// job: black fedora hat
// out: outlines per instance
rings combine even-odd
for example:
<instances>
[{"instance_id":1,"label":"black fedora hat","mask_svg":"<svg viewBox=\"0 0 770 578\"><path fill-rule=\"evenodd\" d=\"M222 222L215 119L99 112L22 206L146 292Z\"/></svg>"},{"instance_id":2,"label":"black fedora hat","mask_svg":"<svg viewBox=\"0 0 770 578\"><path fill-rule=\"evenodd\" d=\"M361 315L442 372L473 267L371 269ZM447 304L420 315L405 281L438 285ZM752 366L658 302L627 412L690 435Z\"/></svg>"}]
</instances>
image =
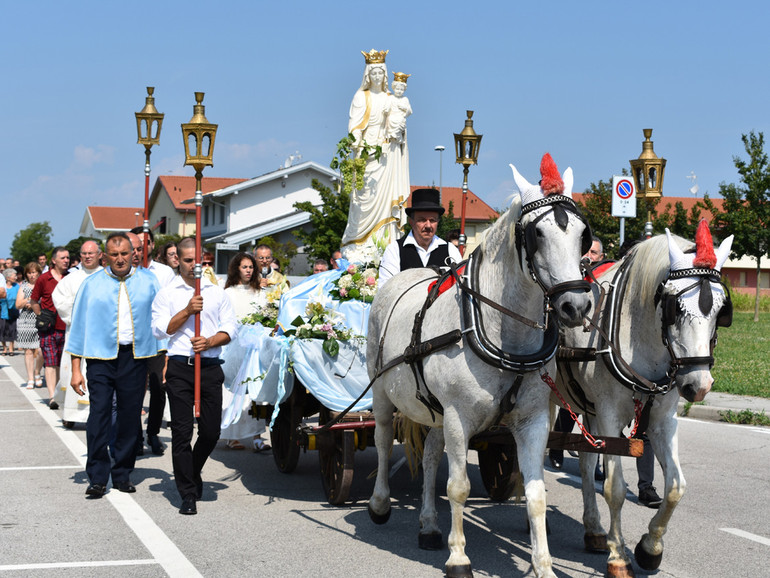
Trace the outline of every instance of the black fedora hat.
<instances>
[{"instance_id":1,"label":"black fedora hat","mask_svg":"<svg viewBox=\"0 0 770 578\"><path fill-rule=\"evenodd\" d=\"M416 211L434 211L441 215L446 211L440 203L440 191L432 188L415 189L412 194L412 202L411 207L406 207L406 213L410 216Z\"/></svg>"}]
</instances>

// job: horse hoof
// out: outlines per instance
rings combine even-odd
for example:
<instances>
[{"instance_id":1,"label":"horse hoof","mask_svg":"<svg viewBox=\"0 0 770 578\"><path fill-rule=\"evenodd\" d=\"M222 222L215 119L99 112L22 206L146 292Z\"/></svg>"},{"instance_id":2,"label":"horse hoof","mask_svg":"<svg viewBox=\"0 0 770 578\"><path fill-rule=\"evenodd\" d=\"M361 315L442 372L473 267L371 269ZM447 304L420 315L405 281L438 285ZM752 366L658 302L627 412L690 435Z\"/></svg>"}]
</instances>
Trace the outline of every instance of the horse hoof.
<instances>
[{"instance_id":1,"label":"horse hoof","mask_svg":"<svg viewBox=\"0 0 770 578\"><path fill-rule=\"evenodd\" d=\"M606 534L584 534L584 544L585 550L589 552L604 553L609 551Z\"/></svg>"},{"instance_id":2,"label":"horse hoof","mask_svg":"<svg viewBox=\"0 0 770 578\"><path fill-rule=\"evenodd\" d=\"M443 540L441 532L431 532L427 533L419 533L418 538L418 545L420 549L427 550L441 550L443 547Z\"/></svg>"},{"instance_id":3,"label":"horse hoof","mask_svg":"<svg viewBox=\"0 0 770 578\"><path fill-rule=\"evenodd\" d=\"M368 512L371 519L374 523L380 525L385 524L389 520L391 512L391 508L389 506L387 510L384 514L379 514L374 511L370 504L368 507Z\"/></svg>"},{"instance_id":4,"label":"horse hoof","mask_svg":"<svg viewBox=\"0 0 770 578\"><path fill-rule=\"evenodd\" d=\"M658 569L662 560L662 553L656 555L650 554L643 549L641 540L637 545L634 551L634 555L637 562L641 568L647 571L653 571Z\"/></svg>"},{"instance_id":5,"label":"horse hoof","mask_svg":"<svg viewBox=\"0 0 770 578\"><path fill-rule=\"evenodd\" d=\"M473 573L470 564L465 565L451 566L446 566L445 573L447 578L473 578Z\"/></svg>"},{"instance_id":6,"label":"horse hoof","mask_svg":"<svg viewBox=\"0 0 770 578\"><path fill-rule=\"evenodd\" d=\"M609 578L634 578L635 574L634 573L631 564L625 563L615 562L617 563L608 563L606 576Z\"/></svg>"}]
</instances>

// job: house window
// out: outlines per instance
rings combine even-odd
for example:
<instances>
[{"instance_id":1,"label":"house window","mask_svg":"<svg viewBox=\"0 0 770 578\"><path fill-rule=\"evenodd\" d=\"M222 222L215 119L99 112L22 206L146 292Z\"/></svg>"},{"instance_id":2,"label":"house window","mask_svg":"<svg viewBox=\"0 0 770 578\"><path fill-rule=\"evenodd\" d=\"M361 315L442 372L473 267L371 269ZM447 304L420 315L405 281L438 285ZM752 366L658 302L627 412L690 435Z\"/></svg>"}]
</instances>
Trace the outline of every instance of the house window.
<instances>
[{"instance_id":1,"label":"house window","mask_svg":"<svg viewBox=\"0 0 770 578\"><path fill-rule=\"evenodd\" d=\"M763 289L769 289L770 287L770 272L765 271L760 273L760 288Z\"/></svg>"},{"instance_id":2,"label":"house window","mask_svg":"<svg viewBox=\"0 0 770 578\"><path fill-rule=\"evenodd\" d=\"M204 221L203 226L208 226L209 224L209 206L207 205L205 206L204 207Z\"/></svg>"},{"instance_id":3,"label":"house window","mask_svg":"<svg viewBox=\"0 0 770 578\"><path fill-rule=\"evenodd\" d=\"M744 271L740 271L739 275L738 286L741 287L745 287L747 286L746 277L746 272Z\"/></svg>"},{"instance_id":4,"label":"house window","mask_svg":"<svg viewBox=\"0 0 770 578\"><path fill-rule=\"evenodd\" d=\"M220 215L219 222L220 224L224 224L225 222L225 206L223 205L219 207L220 209Z\"/></svg>"}]
</instances>

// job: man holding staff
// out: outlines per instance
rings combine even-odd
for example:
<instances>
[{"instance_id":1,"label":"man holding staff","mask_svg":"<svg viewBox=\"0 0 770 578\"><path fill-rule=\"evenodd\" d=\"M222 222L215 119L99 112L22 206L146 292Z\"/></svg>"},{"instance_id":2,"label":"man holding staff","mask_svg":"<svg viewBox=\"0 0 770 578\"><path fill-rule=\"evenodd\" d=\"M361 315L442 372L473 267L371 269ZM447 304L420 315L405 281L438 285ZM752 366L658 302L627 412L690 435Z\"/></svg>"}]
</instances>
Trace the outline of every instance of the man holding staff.
<instances>
[{"instance_id":1,"label":"man holding staff","mask_svg":"<svg viewBox=\"0 0 770 578\"><path fill-rule=\"evenodd\" d=\"M195 239L185 238L178 245L180 272L172 283L160 290L152 305L152 330L158 340L168 339L168 364L166 372L166 386L172 418L172 459L176 486L183 501L179 513L187 515L197 514L196 501L201 498L203 489L201 473L204 465L219 439L222 407L222 386L224 379L220 356L222 346L227 344L236 331L236 318L229 299L223 290L204 277L200 279L200 294L195 296ZM194 447L191 446L193 432L195 375L194 362L196 354L200 354L200 416L198 420L198 434ZM200 315L200 335L195 337L195 315Z\"/></svg>"}]
</instances>

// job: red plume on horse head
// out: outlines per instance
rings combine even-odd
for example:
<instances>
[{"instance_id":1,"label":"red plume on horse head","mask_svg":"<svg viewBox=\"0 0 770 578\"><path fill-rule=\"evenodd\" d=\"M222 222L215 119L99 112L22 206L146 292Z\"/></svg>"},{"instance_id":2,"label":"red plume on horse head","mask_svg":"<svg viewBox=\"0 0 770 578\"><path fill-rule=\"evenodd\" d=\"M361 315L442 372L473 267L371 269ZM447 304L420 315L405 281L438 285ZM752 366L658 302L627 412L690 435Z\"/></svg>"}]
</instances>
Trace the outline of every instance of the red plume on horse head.
<instances>
[{"instance_id":1,"label":"red plume on horse head","mask_svg":"<svg viewBox=\"0 0 770 578\"><path fill-rule=\"evenodd\" d=\"M542 159L540 168L541 176L540 186L542 191L545 196L552 194L563 194L565 186L555 162L549 153L545 153Z\"/></svg>"},{"instance_id":2,"label":"red plume on horse head","mask_svg":"<svg viewBox=\"0 0 770 578\"><path fill-rule=\"evenodd\" d=\"M713 242L709 227L706 220L702 219L699 224L697 229L695 238L696 246L696 255L693 261L693 266L698 267L705 267L712 268L716 265L717 259L714 251Z\"/></svg>"}]
</instances>

